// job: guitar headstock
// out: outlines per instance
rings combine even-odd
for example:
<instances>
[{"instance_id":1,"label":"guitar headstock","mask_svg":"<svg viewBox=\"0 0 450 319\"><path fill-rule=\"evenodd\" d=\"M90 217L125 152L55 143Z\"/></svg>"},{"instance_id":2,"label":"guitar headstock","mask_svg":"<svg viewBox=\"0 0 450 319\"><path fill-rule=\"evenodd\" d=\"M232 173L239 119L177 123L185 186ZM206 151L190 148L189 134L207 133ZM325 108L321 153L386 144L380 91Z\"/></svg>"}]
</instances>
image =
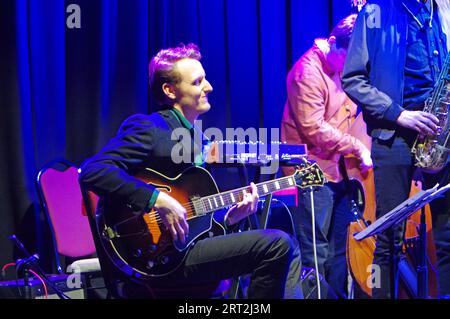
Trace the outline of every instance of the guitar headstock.
<instances>
[{"instance_id":1,"label":"guitar headstock","mask_svg":"<svg viewBox=\"0 0 450 319\"><path fill-rule=\"evenodd\" d=\"M322 171L317 163L311 164L310 163L303 166L297 167L295 172L293 176L297 185L302 188L313 186L323 186L326 180Z\"/></svg>"}]
</instances>

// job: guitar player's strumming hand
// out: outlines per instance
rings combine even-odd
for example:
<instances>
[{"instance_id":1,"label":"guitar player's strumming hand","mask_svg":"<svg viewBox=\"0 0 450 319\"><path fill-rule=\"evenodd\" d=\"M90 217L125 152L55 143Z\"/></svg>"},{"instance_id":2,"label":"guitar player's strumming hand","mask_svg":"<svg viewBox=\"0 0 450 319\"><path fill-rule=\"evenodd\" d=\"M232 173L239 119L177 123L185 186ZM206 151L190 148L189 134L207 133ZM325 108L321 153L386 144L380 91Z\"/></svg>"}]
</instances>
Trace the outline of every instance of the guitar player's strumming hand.
<instances>
[{"instance_id":1,"label":"guitar player's strumming hand","mask_svg":"<svg viewBox=\"0 0 450 319\"><path fill-rule=\"evenodd\" d=\"M175 199L169 195L163 192L160 192L155 203L154 207L158 212L160 216L163 223L166 227L170 233L174 241L178 239L180 242L185 243L185 239L189 232L189 228L188 224L186 220L187 214L186 209Z\"/></svg>"},{"instance_id":2,"label":"guitar player's strumming hand","mask_svg":"<svg viewBox=\"0 0 450 319\"><path fill-rule=\"evenodd\" d=\"M250 185L251 189L251 193L245 191L245 195L243 197L242 201L241 201L229 209L225 216L225 222L227 225L231 225L235 224L241 220L252 214L256 212L259 197L257 192L257 188L255 184L251 183Z\"/></svg>"}]
</instances>

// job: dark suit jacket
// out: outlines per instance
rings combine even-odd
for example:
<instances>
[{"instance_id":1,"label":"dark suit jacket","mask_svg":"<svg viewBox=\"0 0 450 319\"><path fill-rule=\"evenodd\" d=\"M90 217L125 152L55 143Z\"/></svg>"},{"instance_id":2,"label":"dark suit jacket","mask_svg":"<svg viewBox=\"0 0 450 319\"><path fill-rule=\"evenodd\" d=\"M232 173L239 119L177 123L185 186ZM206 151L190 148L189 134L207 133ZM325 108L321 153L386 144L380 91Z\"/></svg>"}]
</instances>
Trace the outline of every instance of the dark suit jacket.
<instances>
[{"instance_id":1,"label":"dark suit jacket","mask_svg":"<svg viewBox=\"0 0 450 319\"><path fill-rule=\"evenodd\" d=\"M169 176L175 176L183 170L193 164L187 163L173 163L171 155L174 146L182 140L181 136L176 129L182 129L179 133L190 133L181 124L175 115L169 110L164 110L150 115L138 114L131 116L123 122L116 136L111 139L97 154L83 163L79 177L80 184L85 188L94 192L101 197L112 196L127 203L136 211L144 211L149 209L149 201L155 191L154 187L143 182L132 176L137 172L145 167L150 167ZM190 159L194 153L194 147L191 139L188 144L189 149L183 147L181 152L190 152Z\"/></svg>"}]
</instances>

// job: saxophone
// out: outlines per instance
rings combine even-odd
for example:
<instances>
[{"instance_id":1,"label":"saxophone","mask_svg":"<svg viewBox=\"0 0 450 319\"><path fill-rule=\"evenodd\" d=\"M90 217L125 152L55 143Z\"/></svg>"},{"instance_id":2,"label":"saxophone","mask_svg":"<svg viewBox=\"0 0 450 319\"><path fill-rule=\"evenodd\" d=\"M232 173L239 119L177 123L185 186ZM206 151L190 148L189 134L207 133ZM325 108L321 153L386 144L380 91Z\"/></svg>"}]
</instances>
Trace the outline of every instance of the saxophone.
<instances>
[{"instance_id":1,"label":"saxophone","mask_svg":"<svg viewBox=\"0 0 450 319\"><path fill-rule=\"evenodd\" d=\"M442 129L437 135L433 136L417 137L412 148L412 152L415 156L415 165L430 173L435 173L439 171L446 165L449 154L449 126L448 113L450 105L450 52L446 58L441 72L432 94L425 102L424 112L430 113L436 116L439 120L439 125Z\"/></svg>"}]
</instances>

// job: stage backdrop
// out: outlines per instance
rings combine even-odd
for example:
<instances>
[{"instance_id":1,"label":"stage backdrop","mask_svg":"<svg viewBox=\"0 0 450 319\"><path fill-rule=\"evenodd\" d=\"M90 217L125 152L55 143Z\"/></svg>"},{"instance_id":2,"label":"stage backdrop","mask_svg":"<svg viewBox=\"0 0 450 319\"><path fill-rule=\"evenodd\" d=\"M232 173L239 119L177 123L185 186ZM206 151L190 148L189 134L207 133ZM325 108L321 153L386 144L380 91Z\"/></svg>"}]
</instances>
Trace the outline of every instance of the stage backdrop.
<instances>
[{"instance_id":1,"label":"stage backdrop","mask_svg":"<svg viewBox=\"0 0 450 319\"><path fill-rule=\"evenodd\" d=\"M314 38L327 36L333 25L351 12L348 0L126 0L1 0L0 5L0 175L0 266L13 260L13 248L7 236L14 233L21 237L29 251L41 253L45 268L50 266L48 231L38 205L34 182L36 174L45 163L56 158L65 158L78 165L95 152L116 132L121 122L135 112L147 113L155 110L148 89L148 60L161 48L192 42L199 45L204 57L202 61L214 91L210 96L212 110L203 117L203 127L268 127L279 127L282 111L286 96L285 83L286 74L294 62L312 45Z\"/></svg>"}]
</instances>

